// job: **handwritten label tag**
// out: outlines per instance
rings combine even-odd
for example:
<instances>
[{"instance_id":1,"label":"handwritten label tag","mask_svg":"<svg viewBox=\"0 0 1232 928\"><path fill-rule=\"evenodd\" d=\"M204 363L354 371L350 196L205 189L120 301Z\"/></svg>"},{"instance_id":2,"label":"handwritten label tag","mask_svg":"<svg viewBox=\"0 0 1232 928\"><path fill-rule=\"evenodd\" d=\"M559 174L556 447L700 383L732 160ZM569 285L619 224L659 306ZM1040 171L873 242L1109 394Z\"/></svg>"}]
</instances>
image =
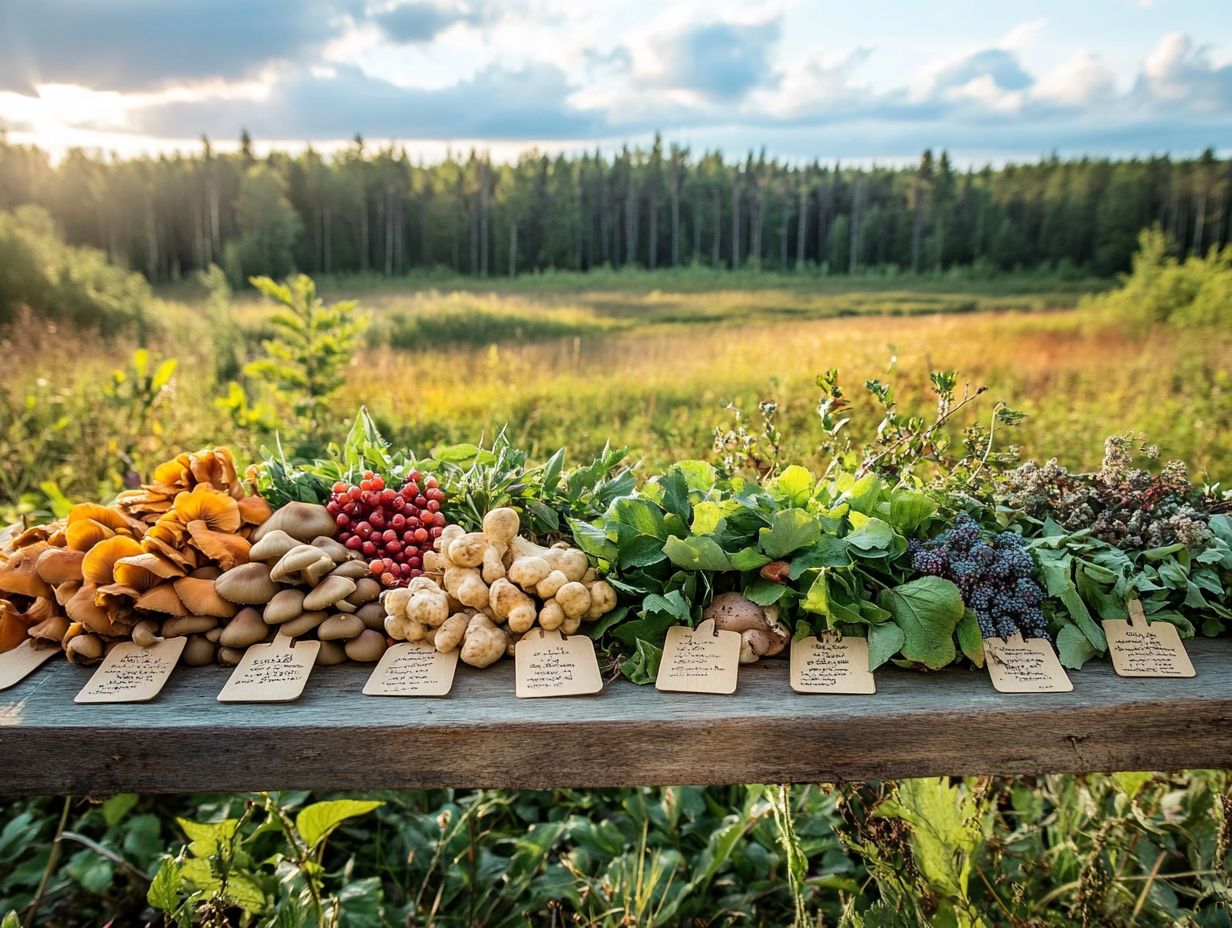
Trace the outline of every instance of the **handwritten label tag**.
<instances>
[{"instance_id":1,"label":"handwritten label tag","mask_svg":"<svg viewBox=\"0 0 1232 928\"><path fill-rule=\"evenodd\" d=\"M187 637L181 636L162 641L150 647L144 647L132 642L123 642L111 650L86 685L74 699L78 704L145 702L157 696L176 666L187 643Z\"/></svg>"},{"instance_id":2,"label":"handwritten label tag","mask_svg":"<svg viewBox=\"0 0 1232 928\"><path fill-rule=\"evenodd\" d=\"M364 695L379 696L441 697L448 694L452 686L460 652L456 650L446 653L440 652L430 645L404 642L387 649L363 688Z\"/></svg>"},{"instance_id":3,"label":"handwritten label tag","mask_svg":"<svg viewBox=\"0 0 1232 928\"><path fill-rule=\"evenodd\" d=\"M1023 639L1020 632L1007 639L993 638L983 639L985 660L994 688L1001 693L1034 693L1071 692L1073 686L1050 643L1042 638Z\"/></svg>"},{"instance_id":4,"label":"handwritten label tag","mask_svg":"<svg viewBox=\"0 0 1232 928\"><path fill-rule=\"evenodd\" d=\"M662 659L655 682L656 688L661 691L731 694L737 687L741 641L740 633L732 631L716 631L713 620L702 621L695 629L684 626L673 626L667 630Z\"/></svg>"},{"instance_id":5,"label":"handwritten label tag","mask_svg":"<svg viewBox=\"0 0 1232 928\"><path fill-rule=\"evenodd\" d=\"M0 690L4 690L15 685L44 663L54 654L61 653L59 647L35 647L35 639L27 639L16 647L0 654Z\"/></svg>"},{"instance_id":6,"label":"handwritten label tag","mask_svg":"<svg viewBox=\"0 0 1232 928\"><path fill-rule=\"evenodd\" d=\"M290 702L300 697L315 663L321 644L318 640L296 641L279 633L271 643L250 646L217 698L219 702Z\"/></svg>"},{"instance_id":7,"label":"handwritten label tag","mask_svg":"<svg viewBox=\"0 0 1232 928\"><path fill-rule=\"evenodd\" d=\"M536 629L524 636L515 646L516 695L520 698L531 698L594 694L602 690L603 684L592 640L584 635L573 635L563 639L559 632Z\"/></svg>"},{"instance_id":8,"label":"handwritten label tag","mask_svg":"<svg viewBox=\"0 0 1232 928\"><path fill-rule=\"evenodd\" d=\"M1148 622L1138 599L1129 603L1129 620L1106 620L1102 623L1107 637L1109 652L1116 673L1123 677L1195 677L1196 673L1175 626L1165 622Z\"/></svg>"},{"instance_id":9,"label":"handwritten label tag","mask_svg":"<svg viewBox=\"0 0 1232 928\"><path fill-rule=\"evenodd\" d=\"M793 690L803 693L874 694L876 690L874 675L868 668L869 663L867 639L859 637L845 637L833 632L826 632L820 637L806 637L792 642L790 656L790 682Z\"/></svg>"}]
</instances>

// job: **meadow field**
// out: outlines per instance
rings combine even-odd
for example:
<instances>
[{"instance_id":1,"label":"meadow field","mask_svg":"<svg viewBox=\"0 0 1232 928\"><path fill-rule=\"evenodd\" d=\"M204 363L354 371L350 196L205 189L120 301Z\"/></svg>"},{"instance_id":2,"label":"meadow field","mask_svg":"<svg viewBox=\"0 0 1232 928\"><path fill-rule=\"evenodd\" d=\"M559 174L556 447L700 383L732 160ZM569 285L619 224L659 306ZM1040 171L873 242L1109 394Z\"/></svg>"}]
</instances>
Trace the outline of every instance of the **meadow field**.
<instances>
[{"instance_id":1,"label":"meadow field","mask_svg":"<svg viewBox=\"0 0 1232 928\"><path fill-rule=\"evenodd\" d=\"M753 414L761 400L776 402L785 453L817 465L816 374L837 367L853 407L851 436L867 440L877 421L862 385L870 377L890 381L904 414L929 411L928 371L957 368L962 383L989 388L967 421L982 421L999 401L1027 415L1004 439L1029 455L1087 468L1098 463L1106 435L1136 430L1213 482L1232 477L1232 331L1133 326L1110 315L1075 308L1082 294L1105 285L1095 281L921 279L902 281L740 276L615 274L608 280L562 274L490 285L438 279L421 288L342 279L322 282L327 297L358 296L367 329L319 442L338 438L357 405L365 403L398 443L423 450L443 442L476 441L506 427L514 441L539 454L563 445L584 454L611 442L651 465L709 454L716 427L731 425L728 403ZM0 441L7 505L37 506L40 484L54 483L64 493L97 491L124 478L106 463L118 452L139 472L168 448L226 440L248 459L272 439L277 417L238 414L219 402L270 333L271 307L249 292L221 308L198 285L164 293L145 341L154 363L174 357L179 364L166 392L134 421L130 382L117 386L112 372L126 369L138 342L130 335L106 339L32 319L7 331L2 381L10 402ZM115 449L113 435L138 431L127 447Z\"/></svg>"}]
</instances>

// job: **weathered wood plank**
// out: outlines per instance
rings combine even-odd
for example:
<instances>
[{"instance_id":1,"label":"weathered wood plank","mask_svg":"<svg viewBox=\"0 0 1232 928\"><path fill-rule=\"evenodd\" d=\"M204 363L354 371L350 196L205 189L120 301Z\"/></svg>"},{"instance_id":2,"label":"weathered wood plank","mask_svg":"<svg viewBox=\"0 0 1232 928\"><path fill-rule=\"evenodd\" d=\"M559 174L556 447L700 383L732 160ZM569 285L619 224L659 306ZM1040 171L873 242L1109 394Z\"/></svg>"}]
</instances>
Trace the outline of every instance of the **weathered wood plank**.
<instances>
[{"instance_id":1,"label":"weathered wood plank","mask_svg":"<svg viewBox=\"0 0 1232 928\"><path fill-rule=\"evenodd\" d=\"M1232 641L1199 641L1188 646L1199 675L1193 679L1130 680L1117 678L1104 662L1074 675L1073 694L1006 696L994 692L984 672L954 670L930 675L887 669L877 674L879 692L871 696L809 696L790 691L785 661L744 667L735 696L676 695L619 681L598 696L520 701L515 698L511 661L483 671L460 668L452 696L442 699L373 698L360 694L368 667L318 668L300 701L285 705L222 705L215 700L229 673L223 668L179 669L156 702L139 705L77 706L72 699L90 672L56 662L0 696L0 752L7 770L2 789L11 794L224 791L288 788L546 787L828 781L956 774L1027 774L1232 766Z\"/></svg>"}]
</instances>

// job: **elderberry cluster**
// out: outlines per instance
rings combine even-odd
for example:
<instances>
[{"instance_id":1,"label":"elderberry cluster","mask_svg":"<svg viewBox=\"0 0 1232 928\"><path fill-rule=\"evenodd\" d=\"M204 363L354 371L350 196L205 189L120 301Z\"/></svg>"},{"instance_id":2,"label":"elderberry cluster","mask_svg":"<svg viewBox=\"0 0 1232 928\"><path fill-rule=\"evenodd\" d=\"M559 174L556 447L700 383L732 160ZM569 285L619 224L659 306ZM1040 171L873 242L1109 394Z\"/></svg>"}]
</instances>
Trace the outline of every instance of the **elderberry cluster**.
<instances>
[{"instance_id":1,"label":"elderberry cluster","mask_svg":"<svg viewBox=\"0 0 1232 928\"><path fill-rule=\"evenodd\" d=\"M1047 619L1042 610L1043 591L1033 578L1034 560L1019 536L1011 532L996 534L986 539L975 521L968 514L960 513L950 528L928 541L911 541L909 548L913 568L923 573L951 580L958 586L965 604L975 613L983 636L1006 638L1020 631L1024 638L1049 638Z\"/></svg>"}]
</instances>

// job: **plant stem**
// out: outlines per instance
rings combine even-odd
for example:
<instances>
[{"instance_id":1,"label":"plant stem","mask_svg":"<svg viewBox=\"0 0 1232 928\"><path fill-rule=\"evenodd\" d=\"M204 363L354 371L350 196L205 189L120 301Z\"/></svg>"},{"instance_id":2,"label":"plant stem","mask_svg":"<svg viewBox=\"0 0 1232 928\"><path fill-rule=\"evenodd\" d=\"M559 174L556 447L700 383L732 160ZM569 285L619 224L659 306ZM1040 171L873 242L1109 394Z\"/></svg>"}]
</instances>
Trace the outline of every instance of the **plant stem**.
<instances>
[{"instance_id":1,"label":"plant stem","mask_svg":"<svg viewBox=\"0 0 1232 928\"><path fill-rule=\"evenodd\" d=\"M22 928L32 928L37 911L43 899L51 877L55 870L61 854L61 838L64 832L71 806L72 796L65 796L63 805L56 831L52 843L47 862L34 897L31 902Z\"/></svg>"}]
</instances>

